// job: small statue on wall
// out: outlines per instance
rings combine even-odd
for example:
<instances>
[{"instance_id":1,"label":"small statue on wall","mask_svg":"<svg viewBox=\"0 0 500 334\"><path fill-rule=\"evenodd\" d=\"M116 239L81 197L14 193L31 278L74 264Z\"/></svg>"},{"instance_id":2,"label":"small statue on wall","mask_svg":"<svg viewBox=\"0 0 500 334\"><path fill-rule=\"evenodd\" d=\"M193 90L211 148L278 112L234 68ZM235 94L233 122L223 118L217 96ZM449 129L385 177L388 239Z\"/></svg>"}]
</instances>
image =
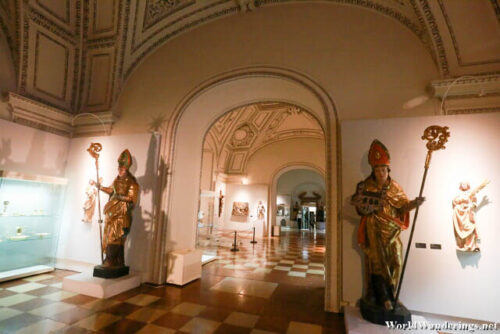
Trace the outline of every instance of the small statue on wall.
<instances>
[{"instance_id":1,"label":"small statue on wall","mask_svg":"<svg viewBox=\"0 0 500 334\"><path fill-rule=\"evenodd\" d=\"M257 217L259 220L263 220L265 217L266 210L264 204L263 206L262 201L260 201L258 202L257 211Z\"/></svg>"},{"instance_id":2,"label":"small statue on wall","mask_svg":"<svg viewBox=\"0 0 500 334\"><path fill-rule=\"evenodd\" d=\"M485 181L474 190L470 190L470 184L467 182L461 182L459 186L461 193L453 199L452 203L453 205L453 218L454 232L458 250L468 252L479 252L480 250L478 243L478 235L475 218L475 212L477 209L477 201L476 194L485 187L490 181ZM487 203L487 200L485 196L482 203Z\"/></svg>"},{"instance_id":3,"label":"small statue on wall","mask_svg":"<svg viewBox=\"0 0 500 334\"><path fill-rule=\"evenodd\" d=\"M83 208L84 212L84 217L81 222L89 223L93 222L92 221L95 210L97 193L97 190L94 185L95 184L91 179L86 187L85 193L86 197ZM102 182L102 179L99 181Z\"/></svg>"},{"instance_id":4,"label":"small statue on wall","mask_svg":"<svg viewBox=\"0 0 500 334\"><path fill-rule=\"evenodd\" d=\"M224 200L224 196L222 192L222 190L220 190L219 198L218 215L219 219L221 217L223 208Z\"/></svg>"}]
</instances>

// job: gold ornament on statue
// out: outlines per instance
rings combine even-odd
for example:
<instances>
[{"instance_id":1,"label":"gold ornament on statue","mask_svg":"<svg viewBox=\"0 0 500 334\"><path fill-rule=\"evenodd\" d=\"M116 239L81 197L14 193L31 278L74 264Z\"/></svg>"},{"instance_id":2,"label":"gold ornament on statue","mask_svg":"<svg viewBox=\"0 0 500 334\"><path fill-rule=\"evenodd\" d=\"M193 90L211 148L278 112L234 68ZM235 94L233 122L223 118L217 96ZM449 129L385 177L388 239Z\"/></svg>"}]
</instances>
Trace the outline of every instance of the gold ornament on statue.
<instances>
[{"instance_id":1,"label":"gold ornament on statue","mask_svg":"<svg viewBox=\"0 0 500 334\"><path fill-rule=\"evenodd\" d=\"M102 145L99 143L91 143L88 149L87 150L91 156L91 157L95 159L96 173L97 177L96 179L98 183L97 184L97 188L99 189L100 186L99 181L100 180L99 173L99 163L98 161L99 157L99 153L102 149ZM104 257L102 249L103 240L102 233L102 224L101 209L100 196L99 191L97 192L98 204L98 213L99 217L98 221L99 225L100 245L101 261L103 264L104 260Z\"/></svg>"},{"instance_id":2,"label":"gold ornament on statue","mask_svg":"<svg viewBox=\"0 0 500 334\"><path fill-rule=\"evenodd\" d=\"M91 143L89 148L87 150L92 157L97 161L99 157L99 153L102 149L102 145L99 143Z\"/></svg>"},{"instance_id":3,"label":"gold ornament on statue","mask_svg":"<svg viewBox=\"0 0 500 334\"><path fill-rule=\"evenodd\" d=\"M427 169L430 164L431 153L436 150L445 149L445 145L450 137L450 133L447 126L443 127L434 125L426 128L423 135L421 139L428 141L426 145L428 152L426 161L425 165Z\"/></svg>"}]
</instances>

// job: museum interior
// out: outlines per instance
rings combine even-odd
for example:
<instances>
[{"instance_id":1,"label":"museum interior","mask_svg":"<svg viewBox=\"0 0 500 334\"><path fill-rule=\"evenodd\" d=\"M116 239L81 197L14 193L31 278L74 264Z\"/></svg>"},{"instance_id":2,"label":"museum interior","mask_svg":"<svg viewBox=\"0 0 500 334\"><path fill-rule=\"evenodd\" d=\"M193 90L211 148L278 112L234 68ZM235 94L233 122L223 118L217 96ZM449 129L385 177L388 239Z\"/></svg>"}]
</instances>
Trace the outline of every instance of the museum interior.
<instances>
[{"instance_id":1,"label":"museum interior","mask_svg":"<svg viewBox=\"0 0 500 334\"><path fill-rule=\"evenodd\" d=\"M426 327L426 333L453 333L465 327L500 330L500 269L500 225L497 220L500 194L500 3L496 0L106 0L100 1L2 0L0 12L0 333L394 333L386 320Z\"/></svg>"}]
</instances>

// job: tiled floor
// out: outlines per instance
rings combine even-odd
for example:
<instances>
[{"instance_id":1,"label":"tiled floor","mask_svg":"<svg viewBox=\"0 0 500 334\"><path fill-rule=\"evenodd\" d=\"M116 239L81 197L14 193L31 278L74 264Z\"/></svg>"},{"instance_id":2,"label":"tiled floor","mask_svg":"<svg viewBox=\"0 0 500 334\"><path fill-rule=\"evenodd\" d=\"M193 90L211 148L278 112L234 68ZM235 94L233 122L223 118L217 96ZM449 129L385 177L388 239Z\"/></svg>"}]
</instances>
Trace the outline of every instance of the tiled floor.
<instances>
[{"instance_id":1,"label":"tiled floor","mask_svg":"<svg viewBox=\"0 0 500 334\"><path fill-rule=\"evenodd\" d=\"M59 270L50 273L4 283L0 283L0 333L153 333L246 333L261 334L278 333L303 334L326 333L345 333L342 316L323 312L324 285L323 274L324 238L322 234L287 232L279 238L273 238L256 244L244 243L238 252L230 252L228 248L219 248L217 252L220 259L203 266L202 278L183 287L169 286L156 287L145 285L108 299L98 299L61 290L62 277L75 273Z\"/></svg>"}]
</instances>

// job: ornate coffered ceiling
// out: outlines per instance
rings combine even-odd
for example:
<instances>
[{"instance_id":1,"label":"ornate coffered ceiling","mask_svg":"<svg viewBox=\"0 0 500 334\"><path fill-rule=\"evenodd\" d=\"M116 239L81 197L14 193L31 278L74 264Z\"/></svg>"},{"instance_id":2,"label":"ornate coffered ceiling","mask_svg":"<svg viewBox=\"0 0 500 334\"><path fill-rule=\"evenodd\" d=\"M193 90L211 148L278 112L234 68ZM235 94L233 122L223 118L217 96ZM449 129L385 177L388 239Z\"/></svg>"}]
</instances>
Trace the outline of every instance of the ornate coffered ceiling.
<instances>
[{"instance_id":1,"label":"ornate coffered ceiling","mask_svg":"<svg viewBox=\"0 0 500 334\"><path fill-rule=\"evenodd\" d=\"M112 110L126 79L144 58L176 36L213 20L240 13L263 10L270 6L283 6L294 3L309 4L321 3L336 6L355 6L392 19L400 23L402 29L409 29L428 50L440 71L443 79L465 75L500 74L500 8L498 0L457 1L453 0L300 0L108 0L104 1L62 0L0 0L0 27L7 40L18 76L18 85L16 93L72 114L86 112L106 112Z\"/></svg>"},{"instance_id":2,"label":"ornate coffered ceiling","mask_svg":"<svg viewBox=\"0 0 500 334\"><path fill-rule=\"evenodd\" d=\"M213 152L216 159L216 168L218 172L229 174L244 174L246 163L253 153L265 146L275 142L292 138L309 138L324 139L323 130L315 118L298 107L282 103L271 102L250 105L234 110L224 115L213 124L206 136L204 150Z\"/></svg>"}]
</instances>

